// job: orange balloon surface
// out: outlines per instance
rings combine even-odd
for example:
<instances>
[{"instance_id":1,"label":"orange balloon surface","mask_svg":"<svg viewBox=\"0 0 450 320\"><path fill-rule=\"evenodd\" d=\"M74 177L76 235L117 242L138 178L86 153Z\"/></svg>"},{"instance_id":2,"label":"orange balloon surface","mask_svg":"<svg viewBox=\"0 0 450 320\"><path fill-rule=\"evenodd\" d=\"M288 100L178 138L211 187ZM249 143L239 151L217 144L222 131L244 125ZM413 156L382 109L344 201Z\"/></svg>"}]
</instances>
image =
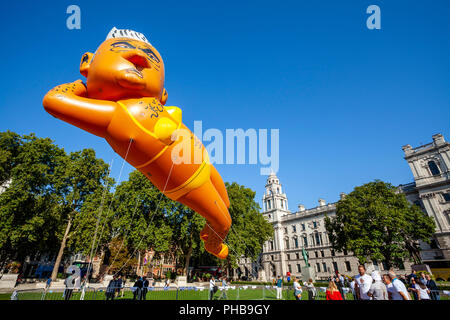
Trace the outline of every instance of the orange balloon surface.
<instances>
[{"instance_id":1,"label":"orange balloon surface","mask_svg":"<svg viewBox=\"0 0 450 320\"><path fill-rule=\"evenodd\" d=\"M56 117L91 133L106 139L113 149L129 163L140 171L160 190L168 197L189 207L206 218L207 222L200 235L208 252L222 259L228 256L228 246L222 242L231 227L231 218L228 211L229 203L228 195L222 178L215 168L210 164L207 152L201 142L182 122L182 111L179 107L166 106L167 92L164 88L164 65L161 55L151 44L136 37L116 33L117 37L109 38L102 43L95 53L85 53L82 57L80 65L80 73L86 77L86 86L81 80L57 86L46 94L43 101L45 110Z\"/></svg>"}]
</instances>

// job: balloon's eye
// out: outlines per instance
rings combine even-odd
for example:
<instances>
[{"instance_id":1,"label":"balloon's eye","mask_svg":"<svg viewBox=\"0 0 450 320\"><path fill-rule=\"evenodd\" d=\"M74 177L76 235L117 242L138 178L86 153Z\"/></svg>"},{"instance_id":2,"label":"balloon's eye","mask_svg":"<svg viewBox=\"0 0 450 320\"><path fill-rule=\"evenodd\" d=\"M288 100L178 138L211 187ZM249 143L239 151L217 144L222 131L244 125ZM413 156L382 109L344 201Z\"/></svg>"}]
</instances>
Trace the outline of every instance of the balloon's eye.
<instances>
[{"instance_id":1,"label":"balloon's eye","mask_svg":"<svg viewBox=\"0 0 450 320\"><path fill-rule=\"evenodd\" d=\"M122 48L131 49L135 49L135 47L131 44L129 42L123 41L119 41L121 42L117 42L113 44L112 45L113 48Z\"/></svg>"},{"instance_id":2,"label":"balloon's eye","mask_svg":"<svg viewBox=\"0 0 450 320\"><path fill-rule=\"evenodd\" d=\"M149 58L158 63L160 62L159 58L156 55L151 49L142 49L142 51L146 53Z\"/></svg>"}]
</instances>

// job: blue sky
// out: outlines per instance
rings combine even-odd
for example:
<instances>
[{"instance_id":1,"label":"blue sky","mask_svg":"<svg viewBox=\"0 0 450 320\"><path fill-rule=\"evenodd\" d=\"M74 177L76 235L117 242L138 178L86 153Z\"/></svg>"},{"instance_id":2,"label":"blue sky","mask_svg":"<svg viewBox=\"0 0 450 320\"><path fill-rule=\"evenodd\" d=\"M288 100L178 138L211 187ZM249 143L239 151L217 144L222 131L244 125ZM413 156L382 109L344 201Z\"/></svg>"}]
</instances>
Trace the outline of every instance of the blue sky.
<instances>
[{"instance_id":1,"label":"blue sky","mask_svg":"<svg viewBox=\"0 0 450 320\"><path fill-rule=\"evenodd\" d=\"M203 129L252 128L280 129L280 168L278 175L288 195L291 211L301 202L308 207L316 206L319 196L330 202L338 200L340 192L350 192L354 187L375 179L381 179L396 184L412 182L412 175L403 157L401 146L408 143L414 146L430 142L432 134L441 133L450 141L450 34L450 1L360 1L164 1L11 1L3 5L0 22L3 44L0 53L3 75L0 79L0 131L11 130L22 134L34 132L39 136L49 137L70 152L91 146L107 163L114 159L112 175L117 180L122 161L103 140L50 116L42 107L42 98L48 90L57 85L83 78L78 71L79 62L84 51L94 52L113 26L132 29L144 33L163 56L166 69L166 85L169 95L168 104L182 107L184 124L192 128L194 120L203 120ZM266 177L259 174L260 165L217 165L225 181L236 181L257 191L257 199L261 202ZM381 9L381 30L367 30L366 25L366 7L376 3ZM76 3L81 9L81 30L66 29L66 7ZM122 181L133 168L126 164Z\"/></svg>"}]
</instances>

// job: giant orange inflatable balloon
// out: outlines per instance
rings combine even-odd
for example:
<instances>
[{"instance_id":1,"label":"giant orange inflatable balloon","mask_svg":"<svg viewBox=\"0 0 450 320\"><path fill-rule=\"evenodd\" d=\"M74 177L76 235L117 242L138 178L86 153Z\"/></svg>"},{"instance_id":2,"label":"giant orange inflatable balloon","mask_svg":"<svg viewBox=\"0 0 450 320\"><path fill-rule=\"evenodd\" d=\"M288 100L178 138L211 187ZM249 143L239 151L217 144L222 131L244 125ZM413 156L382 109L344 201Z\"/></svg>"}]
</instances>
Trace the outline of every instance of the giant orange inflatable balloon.
<instances>
[{"instance_id":1,"label":"giant orange inflatable balloon","mask_svg":"<svg viewBox=\"0 0 450 320\"><path fill-rule=\"evenodd\" d=\"M211 164L204 146L182 122L182 112L180 108L166 106L167 92L164 88L164 63L159 53L140 32L113 28L104 42L100 45L95 54L87 52L82 57L80 67L81 74L86 77L86 85L80 80L71 83L59 85L47 93L43 101L45 110L56 117L91 133L104 138L120 156L140 171L160 190L168 197L189 207L206 218L207 223L200 234L207 251L224 260L228 254L228 247L222 242L231 227L231 218L228 211L229 201L226 189L221 176ZM178 153L184 160L173 158L176 148L183 151ZM189 134L176 135L180 130ZM184 143L184 148L179 147Z\"/></svg>"}]
</instances>

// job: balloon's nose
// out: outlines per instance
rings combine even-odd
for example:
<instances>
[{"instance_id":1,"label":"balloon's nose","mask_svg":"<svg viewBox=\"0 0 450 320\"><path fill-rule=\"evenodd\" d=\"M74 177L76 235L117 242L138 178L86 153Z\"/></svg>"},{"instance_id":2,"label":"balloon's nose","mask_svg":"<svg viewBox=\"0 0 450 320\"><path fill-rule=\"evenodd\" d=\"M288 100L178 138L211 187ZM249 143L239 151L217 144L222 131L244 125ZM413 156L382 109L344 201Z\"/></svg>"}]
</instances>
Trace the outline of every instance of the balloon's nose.
<instances>
[{"instance_id":1,"label":"balloon's nose","mask_svg":"<svg viewBox=\"0 0 450 320\"><path fill-rule=\"evenodd\" d=\"M146 55L138 50L133 50L125 53L123 55L124 58L132 63L137 67L145 68L149 68L152 66L151 65Z\"/></svg>"}]
</instances>

